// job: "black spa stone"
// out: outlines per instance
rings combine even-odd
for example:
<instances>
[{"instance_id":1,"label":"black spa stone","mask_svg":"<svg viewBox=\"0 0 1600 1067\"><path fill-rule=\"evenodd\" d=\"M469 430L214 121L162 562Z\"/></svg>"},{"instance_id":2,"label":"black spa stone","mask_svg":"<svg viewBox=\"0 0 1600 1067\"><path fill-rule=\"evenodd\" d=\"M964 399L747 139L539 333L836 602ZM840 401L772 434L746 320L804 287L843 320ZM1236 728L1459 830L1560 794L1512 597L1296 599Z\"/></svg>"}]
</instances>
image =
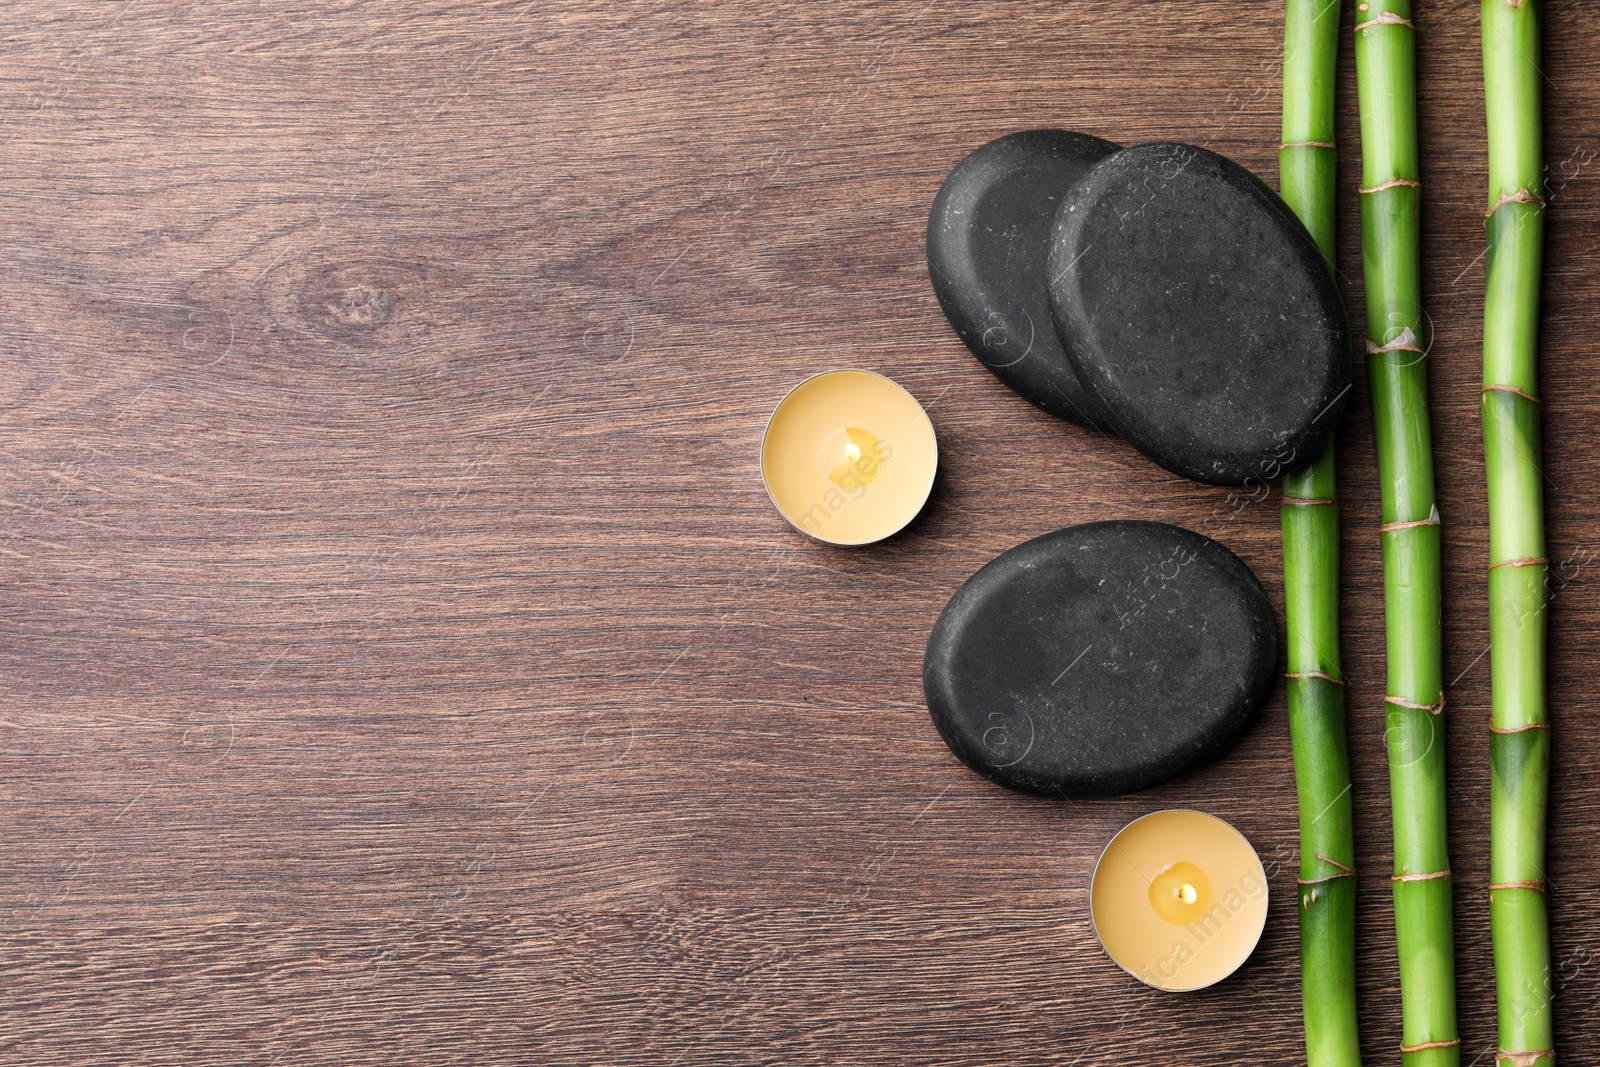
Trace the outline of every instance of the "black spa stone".
<instances>
[{"instance_id":1,"label":"black spa stone","mask_svg":"<svg viewBox=\"0 0 1600 1067\"><path fill-rule=\"evenodd\" d=\"M1050 317L1045 268L1051 230L1063 192L1118 146L1091 136L1060 130L1043 129L1020 132L996 139L972 152L951 172L934 201L927 232L927 256L933 288L946 315L968 348L992 373L1017 393L1051 414L1089 427L1102 425L1060 345Z\"/></svg>"},{"instance_id":2,"label":"black spa stone","mask_svg":"<svg viewBox=\"0 0 1600 1067\"><path fill-rule=\"evenodd\" d=\"M1351 382L1349 326L1334 280L1312 238L1278 196L1241 166L1207 150L1179 144L1150 144L1122 150L1100 161L1065 194L1053 229L1048 269L1054 322L1078 378L1109 426L1162 467L1205 483L1239 485L1270 480L1316 456L1339 420Z\"/></svg>"},{"instance_id":3,"label":"black spa stone","mask_svg":"<svg viewBox=\"0 0 1600 1067\"><path fill-rule=\"evenodd\" d=\"M1071 527L1043 535L1005 552L973 575L953 596L934 627L925 652L924 693L935 724L946 743L971 768L1002 785L1035 793L1076 798L1118 795L1159 784L1213 757L1253 718L1271 686L1277 661L1277 628L1271 605L1250 569L1220 544L1189 530L1155 522L1113 521Z\"/></svg>"}]
</instances>

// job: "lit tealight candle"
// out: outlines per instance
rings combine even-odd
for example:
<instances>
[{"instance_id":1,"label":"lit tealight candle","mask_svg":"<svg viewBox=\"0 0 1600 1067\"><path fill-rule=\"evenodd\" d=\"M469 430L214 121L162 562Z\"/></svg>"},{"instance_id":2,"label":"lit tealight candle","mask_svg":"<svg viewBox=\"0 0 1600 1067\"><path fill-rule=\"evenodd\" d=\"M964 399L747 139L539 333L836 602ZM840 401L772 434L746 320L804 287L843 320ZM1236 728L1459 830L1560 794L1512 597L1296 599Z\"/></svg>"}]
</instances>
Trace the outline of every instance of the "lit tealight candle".
<instances>
[{"instance_id":1,"label":"lit tealight candle","mask_svg":"<svg viewBox=\"0 0 1600 1067\"><path fill-rule=\"evenodd\" d=\"M1096 934L1114 962L1147 984L1164 990L1185 991L1212 985L1235 971L1255 949L1266 921L1268 890L1262 863L1248 841L1228 823L1209 815L1189 810L1168 810L1149 814L1129 824L1112 839L1097 863L1091 887L1091 911Z\"/></svg>"},{"instance_id":2,"label":"lit tealight candle","mask_svg":"<svg viewBox=\"0 0 1600 1067\"><path fill-rule=\"evenodd\" d=\"M922 407L905 389L883 375L861 370L835 370L816 375L798 384L775 409L762 440L761 470L769 495L780 512L798 529L820 540L837 545L861 545L885 539L906 526L922 508L930 493L937 465L937 444L933 428Z\"/></svg>"}]
</instances>

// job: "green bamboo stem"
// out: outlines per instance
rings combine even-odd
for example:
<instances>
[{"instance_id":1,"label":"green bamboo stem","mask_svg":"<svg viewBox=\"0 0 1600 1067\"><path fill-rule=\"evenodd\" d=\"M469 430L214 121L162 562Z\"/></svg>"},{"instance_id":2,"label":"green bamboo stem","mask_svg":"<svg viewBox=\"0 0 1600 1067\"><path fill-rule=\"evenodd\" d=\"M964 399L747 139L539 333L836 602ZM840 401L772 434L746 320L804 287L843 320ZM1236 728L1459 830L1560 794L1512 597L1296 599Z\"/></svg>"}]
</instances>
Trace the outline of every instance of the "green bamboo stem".
<instances>
[{"instance_id":1,"label":"green bamboo stem","mask_svg":"<svg viewBox=\"0 0 1600 1067\"><path fill-rule=\"evenodd\" d=\"M1435 499L1422 324L1420 268L1420 189L1416 130L1414 37L1409 0L1373 0L1358 7L1355 44L1363 158L1361 209L1368 330L1367 359L1380 478L1388 672L1386 711L1394 849L1393 895L1402 998L1402 1061L1409 1067L1456 1067L1459 1061L1454 972L1452 882L1449 865L1445 799L1444 708L1440 632L1440 528Z\"/></svg>"},{"instance_id":2,"label":"green bamboo stem","mask_svg":"<svg viewBox=\"0 0 1600 1067\"><path fill-rule=\"evenodd\" d=\"M1339 524L1332 440L1314 461L1284 476L1281 515L1284 556L1288 714L1296 777L1300 825L1300 922L1303 1014L1309 1067L1359 1067L1361 1061L1355 997L1355 899L1353 821L1342 673L1339 652ZM1334 251L1336 158L1334 144L1334 97L1340 0L1286 0L1282 143L1279 153L1280 191L1331 263Z\"/></svg>"},{"instance_id":3,"label":"green bamboo stem","mask_svg":"<svg viewBox=\"0 0 1600 1067\"><path fill-rule=\"evenodd\" d=\"M1549 741L1545 694L1546 576L1536 355L1544 223L1538 0L1484 0L1481 12L1489 156L1489 192L1482 412L1490 522L1489 602L1492 655L1491 799L1492 805L1490 911L1498 1005L1500 1067L1550 1067L1554 1060L1552 993L1544 870Z\"/></svg>"}]
</instances>

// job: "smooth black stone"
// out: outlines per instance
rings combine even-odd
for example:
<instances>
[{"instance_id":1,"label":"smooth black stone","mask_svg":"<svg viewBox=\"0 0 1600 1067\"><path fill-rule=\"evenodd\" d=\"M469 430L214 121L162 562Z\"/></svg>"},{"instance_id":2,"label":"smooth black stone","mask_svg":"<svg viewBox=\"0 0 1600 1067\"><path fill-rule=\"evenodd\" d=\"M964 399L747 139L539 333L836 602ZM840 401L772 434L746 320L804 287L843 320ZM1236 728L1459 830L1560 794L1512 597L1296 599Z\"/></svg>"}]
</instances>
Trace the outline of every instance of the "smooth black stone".
<instances>
[{"instance_id":1,"label":"smooth black stone","mask_svg":"<svg viewBox=\"0 0 1600 1067\"><path fill-rule=\"evenodd\" d=\"M1351 384L1350 332L1344 308L1330 271L1311 237L1278 196L1242 167L1210 151L1178 144L1150 144L1123 150L1099 162L1065 194L1054 227L1048 266L1053 317L1069 359L1109 425L1149 458L1176 473L1211 484L1263 483L1314 458L1335 428Z\"/></svg>"},{"instance_id":2,"label":"smooth black stone","mask_svg":"<svg viewBox=\"0 0 1600 1067\"><path fill-rule=\"evenodd\" d=\"M1066 357L1051 321L1045 267L1053 223L1064 191L1085 174L1094 163L1118 149L1114 144L1080 133L1047 129L1020 132L996 139L971 153L951 172L934 201L928 225L927 256L933 288L949 321L974 355L1007 386L1047 412L1080 425L1104 427Z\"/></svg>"},{"instance_id":3,"label":"smooth black stone","mask_svg":"<svg viewBox=\"0 0 1600 1067\"><path fill-rule=\"evenodd\" d=\"M1065 528L1028 541L985 565L957 591L941 615L929 638L924 665L925 697L934 722L949 747L974 770L1007 787L1048 795L1085 798L1118 795L1159 784L1213 757L1249 722L1269 692L1277 662L1277 630L1272 607L1253 573L1225 547L1192 531L1154 522L1112 521Z\"/></svg>"}]
</instances>

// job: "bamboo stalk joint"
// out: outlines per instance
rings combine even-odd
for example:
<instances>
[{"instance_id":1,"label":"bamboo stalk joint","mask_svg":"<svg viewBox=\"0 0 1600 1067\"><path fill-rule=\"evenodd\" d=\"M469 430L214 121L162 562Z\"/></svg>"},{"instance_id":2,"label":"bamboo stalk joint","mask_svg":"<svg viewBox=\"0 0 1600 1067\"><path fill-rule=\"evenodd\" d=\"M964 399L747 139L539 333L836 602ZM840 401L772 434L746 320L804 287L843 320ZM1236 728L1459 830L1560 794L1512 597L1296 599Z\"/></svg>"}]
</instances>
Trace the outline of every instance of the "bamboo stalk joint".
<instances>
[{"instance_id":1,"label":"bamboo stalk joint","mask_svg":"<svg viewBox=\"0 0 1600 1067\"><path fill-rule=\"evenodd\" d=\"M1358 34L1372 28L1389 25L1402 26L1414 29L1413 23L1408 19L1392 11L1383 11L1375 18L1357 24L1354 28Z\"/></svg>"},{"instance_id":2,"label":"bamboo stalk joint","mask_svg":"<svg viewBox=\"0 0 1600 1067\"><path fill-rule=\"evenodd\" d=\"M1344 681L1324 672L1323 671L1289 672L1285 674L1285 678L1291 680L1308 680L1314 678L1324 680L1341 687L1345 685Z\"/></svg>"},{"instance_id":3,"label":"bamboo stalk joint","mask_svg":"<svg viewBox=\"0 0 1600 1067\"><path fill-rule=\"evenodd\" d=\"M1521 188L1511 193L1501 194L1492 206L1485 213L1485 219L1492 217L1500 208L1508 204L1532 204L1542 208L1546 205L1545 199L1525 188Z\"/></svg>"},{"instance_id":4,"label":"bamboo stalk joint","mask_svg":"<svg viewBox=\"0 0 1600 1067\"><path fill-rule=\"evenodd\" d=\"M1403 1054L1419 1052L1434 1049L1441 1049L1458 1047L1460 1043L1459 1038L1454 1039L1429 1041L1410 1046L1402 1045L1400 1050Z\"/></svg>"},{"instance_id":5,"label":"bamboo stalk joint","mask_svg":"<svg viewBox=\"0 0 1600 1067\"><path fill-rule=\"evenodd\" d=\"M1369 195L1384 191L1392 188L1401 187L1420 189L1421 185L1420 180L1399 177L1395 177L1371 187L1362 187L1357 191L1362 195Z\"/></svg>"},{"instance_id":6,"label":"bamboo stalk joint","mask_svg":"<svg viewBox=\"0 0 1600 1067\"><path fill-rule=\"evenodd\" d=\"M1496 1054L1497 1064L1512 1067L1534 1067L1540 1059L1554 1061L1557 1053L1552 1049L1540 1049L1538 1050L1520 1050L1516 1051L1498 1050Z\"/></svg>"},{"instance_id":7,"label":"bamboo stalk joint","mask_svg":"<svg viewBox=\"0 0 1600 1067\"><path fill-rule=\"evenodd\" d=\"M1537 558L1523 557L1498 562L1490 565L1487 569L1491 571L1501 567L1548 566L1548 559L1541 557Z\"/></svg>"},{"instance_id":8,"label":"bamboo stalk joint","mask_svg":"<svg viewBox=\"0 0 1600 1067\"><path fill-rule=\"evenodd\" d=\"M1484 387L1480 393L1480 397L1485 396L1492 392L1503 392L1522 397L1536 404L1542 404L1542 400L1525 392L1514 386L1499 384L1491 384Z\"/></svg>"},{"instance_id":9,"label":"bamboo stalk joint","mask_svg":"<svg viewBox=\"0 0 1600 1067\"><path fill-rule=\"evenodd\" d=\"M1387 343L1380 345L1370 339L1366 340L1366 354L1370 356L1395 351L1406 351L1422 354L1426 354L1414 332L1408 327L1403 329L1399 337Z\"/></svg>"},{"instance_id":10,"label":"bamboo stalk joint","mask_svg":"<svg viewBox=\"0 0 1600 1067\"><path fill-rule=\"evenodd\" d=\"M1432 704L1423 704L1411 701L1404 698L1392 695L1386 695L1384 699L1385 703L1416 710L1426 711L1435 716L1442 714L1445 707L1445 698L1442 693L1439 700Z\"/></svg>"}]
</instances>

